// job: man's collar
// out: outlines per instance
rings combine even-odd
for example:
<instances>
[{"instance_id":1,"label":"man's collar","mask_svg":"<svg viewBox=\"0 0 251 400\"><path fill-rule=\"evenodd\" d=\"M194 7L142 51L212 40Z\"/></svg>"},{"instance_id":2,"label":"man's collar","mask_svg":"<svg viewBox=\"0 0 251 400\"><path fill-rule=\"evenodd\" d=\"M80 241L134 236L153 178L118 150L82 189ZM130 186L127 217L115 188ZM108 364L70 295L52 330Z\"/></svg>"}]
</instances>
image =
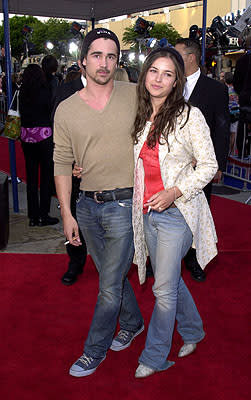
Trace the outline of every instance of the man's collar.
<instances>
[{"instance_id":1,"label":"man's collar","mask_svg":"<svg viewBox=\"0 0 251 400\"><path fill-rule=\"evenodd\" d=\"M86 87L87 82L85 77L82 75L81 76L81 80L84 87Z\"/></svg>"},{"instance_id":2,"label":"man's collar","mask_svg":"<svg viewBox=\"0 0 251 400\"><path fill-rule=\"evenodd\" d=\"M187 75L187 80L192 80L198 77L200 74L201 72L199 67L197 71L196 71L192 74L188 76Z\"/></svg>"}]
</instances>

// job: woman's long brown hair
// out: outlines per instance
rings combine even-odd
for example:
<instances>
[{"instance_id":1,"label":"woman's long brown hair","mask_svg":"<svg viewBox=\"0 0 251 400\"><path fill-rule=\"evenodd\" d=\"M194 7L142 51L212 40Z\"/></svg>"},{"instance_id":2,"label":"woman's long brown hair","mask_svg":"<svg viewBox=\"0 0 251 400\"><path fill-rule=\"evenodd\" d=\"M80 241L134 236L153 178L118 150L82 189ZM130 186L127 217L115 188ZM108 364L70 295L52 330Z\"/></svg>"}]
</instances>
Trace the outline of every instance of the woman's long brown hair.
<instances>
[{"instance_id":1,"label":"woman's long brown hair","mask_svg":"<svg viewBox=\"0 0 251 400\"><path fill-rule=\"evenodd\" d=\"M154 119L151 132L147 139L147 143L149 147L153 148L158 141L161 145L160 139L161 135L165 140L168 145L168 136L175 128L177 118L181 115L184 110L186 103L183 96L184 87L186 80L184 74L183 67L180 59L180 55L176 56L175 51L169 51L167 47L166 49L160 49L149 54L143 66L140 74L137 88L138 102L137 112L134 124L134 129L132 135L135 144L137 144L140 136L142 135L146 122L149 121L153 112L150 95L145 85L146 74L151 67L155 60L161 57L173 59L172 60L175 66L176 74L176 84L175 86L160 108ZM189 117L190 107L188 104L188 111L186 120L182 127L185 125Z\"/></svg>"}]
</instances>

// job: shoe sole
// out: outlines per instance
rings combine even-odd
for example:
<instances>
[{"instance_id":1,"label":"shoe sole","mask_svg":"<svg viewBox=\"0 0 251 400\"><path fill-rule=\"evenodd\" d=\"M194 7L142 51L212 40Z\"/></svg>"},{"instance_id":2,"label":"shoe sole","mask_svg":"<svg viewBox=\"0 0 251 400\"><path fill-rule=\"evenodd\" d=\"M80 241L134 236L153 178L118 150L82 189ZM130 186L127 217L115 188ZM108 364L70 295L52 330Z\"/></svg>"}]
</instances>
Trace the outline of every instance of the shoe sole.
<instances>
[{"instance_id":1,"label":"shoe sole","mask_svg":"<svg viewBox=\"0 0 251 400\"><path fill-rule=\"evenodd\" d=\"M136 337L137 336L144 331L144 324L139 331L135 333L135 334L131 340L131 341L126 344L127 345L121 346L117 346L119 347L112 345L111 344L110 349L114 351L119 351L123 350L127 348L131 345L132 342Z\"/></svg>"},{"instance_id":2,"label":"shoe sole","mask_svg":"<svg viewBox=\"0 0 251 400\"><path fill-rule=\"evenodd\" d=\"M81 377L88 376L94 373L96 370L105 359L107 357L105 356L101 361L97 367L90 370L86 371L83 370L82 372L80 371L76 372L78 371L72 371L70 368L69 373L70 375L76 377Z\"/></svg>"},{"instance_id":3,"label":"shoe sole","mask_svg":"<svg viewBox=\"0 0 251 400\"><path fill-rule=\"evenodd\" d=\"M83 272L83 270L79 272L78 271L76 276L75 279L73 279L69 282L63 280L65 279L61 278L62 285L63 283L65 286L69 286L72 285L77 282L78 278L78 275L81 275Z\"/></svg>"},{"instance_id":4,"label":"shoe sole","mask_svg":"<svg viewBox=\"0 0 251 400\"><path fill-rule=\"evenodd\" d=\"M65 282L62 278L61 280L62 284L66 286L70 286L77 282L77 279L74 280L70 282Z\"/></svg>"}]
</instances>

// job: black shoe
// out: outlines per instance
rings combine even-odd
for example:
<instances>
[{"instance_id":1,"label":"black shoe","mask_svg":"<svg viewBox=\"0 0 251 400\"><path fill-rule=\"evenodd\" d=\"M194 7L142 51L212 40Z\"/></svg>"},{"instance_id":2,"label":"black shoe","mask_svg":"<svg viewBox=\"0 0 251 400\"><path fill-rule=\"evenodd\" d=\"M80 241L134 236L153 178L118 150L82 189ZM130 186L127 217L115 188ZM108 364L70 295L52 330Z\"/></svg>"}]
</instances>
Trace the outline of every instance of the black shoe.
<instances>
[{"instance_id":1,"label":"black shoe","mask_svg":"<svg viewBox=\"0 0 251 400\"><path fill-rule=\"evenodd\" d=\"M204 271L201 268L197 261L198 260L194 260L189 263L186 263L186 266L189 271L190 269L191 275L191 277L198 282L202 282L206 280L206 275Z\"/></svg>"},{"instance_id":2,"label":"black shoe","mask_svg":"<svg viewBox=\"0 0 251 400\"><path fill-rule=\"evenodd\" d=\"M38 221L39 223L38 218L30 218L29 222L29 226L31 227L38 226Z\"/></svg>"},{"instance_id":3,"label":"black shoe","mask_svg":"<svg viewBox=\"0 0 251 400\"><path fill-rule=\"evenodd\" d=\"M83 271L83 267L73 266L69 266L68 270L67 271L63 276L61 280L61 282L65 285L69 286L73 284L77 281L77 278L80 273L81 275Z\"/></svg>"},{"instance_id":4,"label":"black shoe","mask_svg":"<svg viewBox=\"0 0 251 400\"><path fill-rule=\"evenodd\" d=\"M56 224L59 222L59 219L54 217L50 217L48 214L48 216L39 218L38 225L39 226L55 225Z\"/></svg>"}]
</instances>

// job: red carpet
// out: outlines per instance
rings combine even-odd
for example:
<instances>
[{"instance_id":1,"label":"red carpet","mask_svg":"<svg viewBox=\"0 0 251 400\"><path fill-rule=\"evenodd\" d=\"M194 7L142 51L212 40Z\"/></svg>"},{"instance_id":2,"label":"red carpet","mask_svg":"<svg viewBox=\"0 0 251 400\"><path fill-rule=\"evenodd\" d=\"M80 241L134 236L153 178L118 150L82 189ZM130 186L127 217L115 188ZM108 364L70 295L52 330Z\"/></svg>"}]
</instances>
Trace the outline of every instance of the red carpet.
<instances>
[{"instance_id":1,"label":"red carpet","mask_svg":"<svg viewBox=\"0 0 251 400\"><path fill-rule=\"evenodd\" d=\"M0 137L0 171L10 174L10 169L9 150L9 146L8 141L9 140L4 137ZM17 176L24 181L26 180L26 176L25 167L24 157L20 142L19 140L15 141L16 160L16 164Z\"/></svg>"},{"instance_id":2,"label":"red carpet","mask_svg":"<svg viewBox=\"0 0 251 400\"><path fill-rule=\"evenodd\" d=\"M0 253L1 277L1 328L0 332L1 354L0 376L1 380L0 392L2 400L90 400L166 400L246 400L250 398L249 368L250 364L250 301L248 297L251 285L250 262L251 258L250 241L250 207L220 198L214 198L212 203L219 237L219 255L207 269L207 281L201 284L192 281L188 272L184 269L184 278L194 297L203 319L206 333L206 337L193 355L183 359L178 359L177 354L182 342L176 331L169 359L177 362L169 370L142 380L135 380L134 375L138 357L143 348L146 332L139 336L128 349L118 353L109 351L106 359L94 374L85 378L74 378L68 375L68 370L72 363L80 356L93 313L97 294L98 277L90 258L84 273L76 284L71 287L64 287L59 280L67 265L67 255L44 255L8 254ZM144 287L139 286L135 267L131 268L130 278L134 288L147 326L153 306L153 297L151 291L152 279L148 279Z\"/></svg>"}]
</instances>

